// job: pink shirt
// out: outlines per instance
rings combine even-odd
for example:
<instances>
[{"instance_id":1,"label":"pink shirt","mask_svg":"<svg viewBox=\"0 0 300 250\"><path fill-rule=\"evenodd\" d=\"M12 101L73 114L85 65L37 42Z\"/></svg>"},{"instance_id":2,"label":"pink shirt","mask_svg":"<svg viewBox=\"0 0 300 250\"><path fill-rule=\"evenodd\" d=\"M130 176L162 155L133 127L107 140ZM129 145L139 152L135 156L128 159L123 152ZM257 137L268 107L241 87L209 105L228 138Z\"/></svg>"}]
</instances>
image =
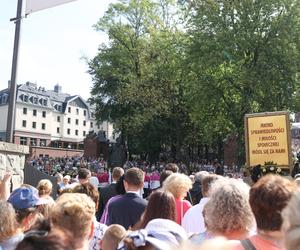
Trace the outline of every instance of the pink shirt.
<instances>
[{"instance_id":1,"label":"pink shirt","mask_svg":"<svg viewBox=\"0 0 300 250\"><path fill-rule=\"evenodd\" d=\"M248 238L254 246L256 249L261 250L259 249L274 250L285 250L285 248L276 244L275 243L264 238L258 235L255 235ZM237 247L233 249L238 250L244 250L244 247L240 244L242 243L238 243Z\"/></svg>"},{"instance_id":2,"label":"pink shirt","mask_svg":"<svg viewBox=\"0 0 300 250\"><path fill-rule=\"evenodd\" d=\"M184 215L188 210L188 209L192 207L191 203L189 201L180 199L178 198L175 199L176 205L177 218L176 222L180 225L181 225L181 222Z\"/></svg>"}]
</instances>

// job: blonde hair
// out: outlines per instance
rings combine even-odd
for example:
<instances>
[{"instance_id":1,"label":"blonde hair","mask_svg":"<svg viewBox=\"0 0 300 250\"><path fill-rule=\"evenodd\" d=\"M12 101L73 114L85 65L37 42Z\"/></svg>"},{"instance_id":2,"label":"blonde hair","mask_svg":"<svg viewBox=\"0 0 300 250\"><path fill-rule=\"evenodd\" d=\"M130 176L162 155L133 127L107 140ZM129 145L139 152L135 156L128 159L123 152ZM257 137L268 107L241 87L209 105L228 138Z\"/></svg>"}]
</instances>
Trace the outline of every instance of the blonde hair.
<instances>
[{"instance_id":1,"label":"blonde hair","mask_svg":"<svg viewBox=\"0 0 300 250\"><path fill-rule=\"evenodd\" d=\"M285 245L286 249L288 250L292 250L299 249L300 243L300 236L299 238L300 230L300 215L299 211L300 203L300 189L298 188L294 193L291 198L288 204L284 209L282 212L283 222L282 228L284 233Z\"/></svg>"},{"instance_id":2,"label":"blonde hair","mask_svg":"<svg viewBox=\"0 0 300 250\"><path fill-rule=\"evenodd\" d=\"M178 173L174 173L167 177L163 184L163 189L172 193L175 198L183 198L188 190L192 188L192 183L191 179L187 176L183 174Z\"/></svg>"},{"instance_id":3,"label":"blonde hair","mask_svg":"<svg viewBox=\"0 0 300 250\"><path fill-rule=\"evenodd\" d=\"M88 238L95 215L95 204L90 197L85 194L77 193L64 193L56 200L56 204L52 207L50 215L51 221L56 228L69 230L73 234L75 239L82 240Z\"/></svg>"},{"instance_id":4,"label":"blonde hair","mask_svg":"<svg viewBox=\"0 0 300 250\"><path fill-rule=\"evenodd\" d=\"M38 192L39 192L39 196L45 195L49 195L51 194L53 185L52 185L51 181L50 181L47 179L44 179L40 180L37 186Z\"/></svg>"},{"instance_id":5,"label":"blonde hair","mask_svg":"<svg viewBox=\"0 0 300 250\"><path fill-rule=\"evenodd\" d=\"M116 224L111 224L106 230L102 240L102 249L105 250L117 249L119 243L126 235L126 230L123 226Z\"/></svg>"},{"instance_id":6,"label":"blonde hair","mask_svg":"<svg viewBox=\"0 0 300 250\"><path fill-rule=\"evenodd\" d=\"M18 223L17 223L15 211L12 205L9 203L3 200L0 200L0 219L1 223L0 230L0 242L5 240L9 238L15 234L18 227Z\"/></svg>"}]
</instances>

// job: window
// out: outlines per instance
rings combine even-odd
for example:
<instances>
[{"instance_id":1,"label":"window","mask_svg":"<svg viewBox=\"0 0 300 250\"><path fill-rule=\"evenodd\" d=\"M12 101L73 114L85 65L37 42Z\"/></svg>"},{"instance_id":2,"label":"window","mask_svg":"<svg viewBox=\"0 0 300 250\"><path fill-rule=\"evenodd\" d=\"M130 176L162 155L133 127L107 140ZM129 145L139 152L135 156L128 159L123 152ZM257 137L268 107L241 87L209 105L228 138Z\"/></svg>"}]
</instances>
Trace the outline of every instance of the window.
<instances>
[{"instance_id":1,"label":"window","mask_svg":"<svg viewBox=\"0 0 300 250\"><path fill-rule=\"evenodd\" d=\"M68 107L68 113L71 113L71 107Z\"/></svg>"},{"instance_id":2,"label":"window","mask_svg":"<svg viewBox=\"0 0 300 250\"><path fill-rule=\"evenodd\" d=\"M46 111L42 111L42 117L45 118L46 116Z\"/></svg>"},{"instance_id":3,"label":"window","mask_svg":"<svg viewBox=\"0 0 300 250\"><path fill-rule=\"evenodd\" d=\"M26 94L24 97L24 102L28 102L28 96Z\"/></svg>"},{"instance_id":4,"label":"window","mask_svg":"<svg viewBox=\"0 0 300 250\"><path fill-rule=\"evenodd\" d=\"M84 114L85 117L87 113L86 110L83 110Z\"/></svg>"},{"instance_id":5,"label":"window","mask_svg":"<svg viewBox=\"0 0 300 250\"><path fill-rule=\"evenodd\" d=\"M60 129L61 128L57 127L57 133L60 133Z\"/></svg>"},{"instance_id":6,"label":"window","mask_svg":"<svg viewBox=\"0 0 300 250\"><path fill-rule=\"evenodd\" d=\"M70 125L71 121L71 118L68 118L68 122Z\"/></svg>"},{"instance_id":7,"label":"window","mask_svg":"<svg viewBox=\"0 0 300 250\"><path fill-rule=\"evenodd\" d=\"M22 127L26 127L26 120L23 120L22 123Z\"/></svg>"},{"instance_id":8,"label":"window","mask_svg":"<svg viewBox=\"0 0 300 250\"><path fill-rule=\"evenodd\" d=\"M70 135L70 129L67 129L67 134Z\"/></svg>"},{"instance_id":9,"label":"window","mask_svg":"<svg viewBox=\"0 0 300 250\"><path fill-rule=\"evenodd\" d=\"M57 116L57 122L60 122L60 116Z\"/></svg>"},{"instance_id":10,"label":"window","mask_svg":"<svg viewBox=\"0 0 300 250\"><path fill-rule=\"evenodd\" d=\"M86 131L83 131L83 136L86 136Z\"/></svg>"},{"instance_id":11,"label":"window","mask_svg":"<svg viewBox=\"0 0 300 250\"><path fill-rule=\"evenodd\" d=\"M27 137L20 137L20 144L23 145L27 145Z\"/></svg>"},{"instance_id":12,"label":"window","mask_svg":"<svg viewBox=\"0 0 300 250\"><path fill-rule=\"evenodd\" d=\"M46 146L46 139L40 139L40 146Z\"/></svg>"},{"instance_id":13,"label":"window","mask_svg":"<svg viewBox=\"0 0 300 250\"><path fill-rule=\"evenodd\" d=\"M79 124L79 120L77 118L75 122L76 124L77 126Z\"/></svg>"},{"instance_id":14,"label":"window","mask_svg":"<svg viewBox=\"0 0 300 250\"><path fill-rule=\"evenodd\" d=\"M43 105L46 106L47 106L47 100L45 98L43 101Z\"/></svg>"},{"instance_id":15,"label":"window","mask_svg":"<svg viewBox=\"0 0 300 250\"><path fill-rule=\"evenodd\" d=\"M37 116L37 110L34 109L33 112L33 116Z\"/></svg>"},{"instance_id":16,"label":"window","mask_svg":"<svg viewBox=\"0 0 300 250\"><path fill-rule=\"evenodd\" d=\"M33 98L33 103L36 104L38 104L38 98L36 97Z\"/></svg>"},{"instance_id":17,"label":"window","mask_svg":"<svg viewBox=\"0 0 300 250\"><path fill-rule=\"evenodd\" d=\"M76 114L79 115L79 109L77 107L76 112Z\"/></svg>"},{"instance_id":18,"label":"window","mask_svg":"<svg viewBox=\"0 0 300 250\"><path fill-rule=\"evenodd\" d=\"M23 108L23 114L27 114L27 108Z\"/></svg>"},{"instance_id":19,"label":"window","mask_svg":"<svg viewBox=\"0 0 300 250\"><path fill-rule=\"evenodd\" d=\"M37 145L37 139L35 138L30 138L30 145L35 146Z\"/></svg>"},{"instance_id":20,"label":"window","mask_svg":"<svg viewBox=\"0 0 300 250\"><path fill-rule=\"evenodd\" d=\"M86 126L86 121L83 121L83 126Z\"/></svg>"},{"instance_id":21,"label":"window","mask_svg":"<svg viewBox=\"0 0 300 250\"><path fill-rule=\"evenodd\" d=\"M46 126L46 124L44 123L42 123L42 129L45 130Z\"/></svg>"},{"instance_id":22,"label":"window","mask_svg":"<svg viewBox=\"0 0 300 250\"><path fill-rule=\"evenodd\" d=\"M75 135L78 136L78 130L75 130Z\"/></svg>"},{"instance_id":23,"label":"window","mask_svg":"<svg viewBox=\"0 0 300 250\"><path fill-rule=\"evenodd\" d=\"M32 128L36 128L36 122L32 122Z\"/></svg>"},{"instance_id":24,"label":"window","mask_svg":"<svg viewBox=\"0 0 300 250\"><path fill-rule=\"evenodd\" d=\"M91 122L90 125L91 128L93 128L93 122Z\"/></svg>"}]
</instances>

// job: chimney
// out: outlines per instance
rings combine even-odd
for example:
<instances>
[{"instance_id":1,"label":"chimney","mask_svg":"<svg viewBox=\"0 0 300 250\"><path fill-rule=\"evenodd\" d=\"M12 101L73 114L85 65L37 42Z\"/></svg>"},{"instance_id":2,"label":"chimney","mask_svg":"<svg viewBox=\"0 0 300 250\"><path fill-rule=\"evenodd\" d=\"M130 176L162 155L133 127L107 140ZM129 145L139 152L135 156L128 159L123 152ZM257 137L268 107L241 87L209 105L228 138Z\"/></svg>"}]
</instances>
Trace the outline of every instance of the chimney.
<instances>
[{"instance_id":1,"label":"chimney","mask_svg":"<svg viewBox=\"0 0 300 250\"><path fill-rule=\"evenodd\" d=\"M61 93L62 87L58 84L57 83L54 87L54 92L59 93Z\"/></svg>"}]
</instances>

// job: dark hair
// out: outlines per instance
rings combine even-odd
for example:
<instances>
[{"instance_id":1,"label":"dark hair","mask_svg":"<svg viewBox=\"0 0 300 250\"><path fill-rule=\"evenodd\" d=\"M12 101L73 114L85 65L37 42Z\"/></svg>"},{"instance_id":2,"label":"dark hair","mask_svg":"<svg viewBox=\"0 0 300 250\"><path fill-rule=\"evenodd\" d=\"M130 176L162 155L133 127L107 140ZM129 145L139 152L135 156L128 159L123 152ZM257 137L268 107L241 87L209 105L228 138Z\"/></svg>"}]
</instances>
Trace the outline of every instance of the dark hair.
<instances>
[{"instance_id":1,"label":"dark hair","mask_svg":"<svg viewBox=\"0 0 300 250\"><path fill-rule=\"evenodd\" d=\"M66 232L67 231L63 232L59 230L54 230L48 234L48 232L35 230L28 233L21 242L17 245L16 250L70 250L74 249L74 245L72 244L70 235Z\"/></svg>"},{"instance_id":2,"label":"dark hair","mask_svg":"<svg viewBox=\"0 0 300 250\"><path fill-rule=\"evenodd\" d=\"M201 191L203 196L207 196L212 183L220 178L218 175L214 174L209 174L211 175L204 176L202 180Z\"/></svg>"},{"instance_id":3,"label":"dark hair","mask_svg":"<svg viewBox=\"0 0 300 250\"><path fill-rule=\"evenodd\" d=\"M91 173L88 169L84 168L80 168L78 171L78 179L87 179L87 178Z\"/></svg>"},{"instance_id":4,"label":"dark hair","mask_svg":"<svg viewBox=\"0 0 300 250\"><path fill-rule=\"evenodd\" d=\"M91 198L95 203L96 205L99 201L99 192L95 186L88 182L88 183L80 184L76 185L72 190L72 193L81 193L85 194Z\"/></svg>"},{"instance_id":5,"label":"dark hair","mask_svg":"<svg viewBox=\"0 0 300 250\"><path fill-rule=\"evenodd\" d=\"M172 174L174 173L170 170L165 170L161 173L160 178L160 186L162 186L164 181L168 178L167 177L171 175Z\"/></svg>"},{"instance_id":6,"label":"dark hair","mask_svg":"<svg viewBox=\"0 0 300 250\"><path fill-rule=\"evenodd\" d=\"M254 183L256 183L262 175L262 171L260 163L259 165L253 167L252 171L251 178Z\"/></svg>"},{"instance_id":7,"label":"dark hair","mask_svg":"<svg viewBox=\"0 0 300 250\"><path fill-rule=\"evenodd\" d=\"M134 230L141 229L145 228L149 221L159 218L164 219L168 219L176 222L177 215L176 214L176 205L174 197L170 192L158 190L154 192L150 195L148 204L143 215L141 220L134 226Z\"/></svg>"},{"instance_id":8,"label":"dark hair","mask_svg":"<svg viewBox=\"0 0 300 250\"><path fill-rule=\"evenodd\" d=\"M258 229L270 231L276 231L281 229L282 222L281 211L285 208L289 201L291 197L295 184L288 180L282 177L275 175L266 175L260 179L254 184L250 190L250 197L249 199L251 208L256 220L257 226Z\"/></svg>"},{"instance_id":9,"label":"dark hair","mask_svg":"<svg viewBox=\"0 0 300 250\"><path fill-rule=\"evenodd\" d=\"M124 179L128 184L135 186L141 186L143 184L144 180L144 174L142 170L138 168L134 167L129 169L128 169L125 174Z\"/></svg>"},{"instance_id":10,"label":"dark hair","mask_svg":"<svg viewBox=\"0 0 300 250\"><path fill-rule=\"evenodd\" d=\"M124 181L123 183L124 179L124 175L123 174L117 182L115 188L117 194L121 195L126 193L126 191L124 185Z\"/></svg>"},{"instance_id":11,"label":"dark hair","mask_svg":"<svg viewBox=\"0 0 300 250\"><path fill-rule=\"evenodd\" d=\"M19 223L23 223L22 222L25 218L31 214L38 213L37 207L29 207L31 208L21 209L15 209L17 222Z\"/></svg>"},{"instance_id":12,"label":"dark hair","mask_svg":"<svg viewBox=\"0 0 300 250\"><path fill-rule=\"evenodd\" d=\"M169 170L173 172L174 173L175 173L179 172L179 168L178 168L177 164L173 163L169 163L165 166L165 170Z\"/></svg>"}]
</instances>

